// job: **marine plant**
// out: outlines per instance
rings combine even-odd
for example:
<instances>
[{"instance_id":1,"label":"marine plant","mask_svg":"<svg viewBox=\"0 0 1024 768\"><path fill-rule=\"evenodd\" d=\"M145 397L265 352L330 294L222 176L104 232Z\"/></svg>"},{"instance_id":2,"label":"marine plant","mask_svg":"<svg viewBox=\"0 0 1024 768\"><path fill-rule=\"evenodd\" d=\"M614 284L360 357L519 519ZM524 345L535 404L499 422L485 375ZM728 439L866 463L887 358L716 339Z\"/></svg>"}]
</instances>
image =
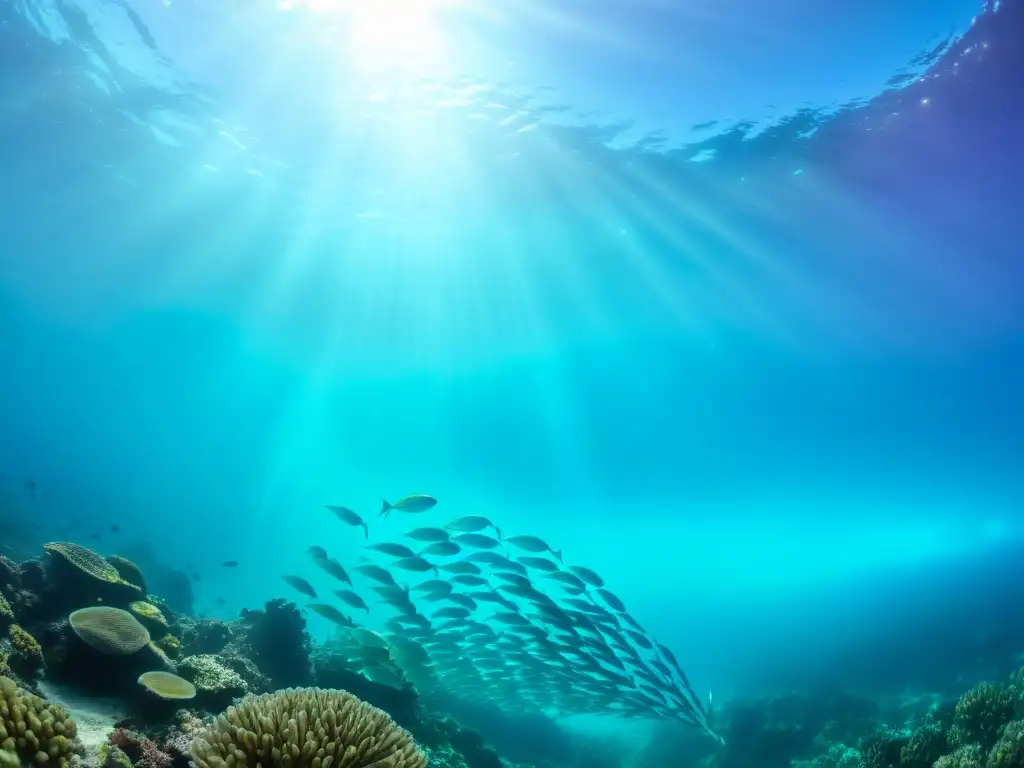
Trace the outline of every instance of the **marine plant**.
<instances>
[{"instance_id":1,"label":"marine plant","mask_svg":"<svg viewBox=\"0 0 1024 768\"><path fill-rule=\"evenodd\" d=\"M76 751L76 724L61 707L49 704L39 697L18 688L14 681L6 677L0 677L0 765L17 765L23 760L39 766L66 766Z\"/></svg>"},{"instance_id":2,"label":"marine plant","mask_svg":"<svg viewBox=\"0 0 1024 768\"><path fill-rule=\"evenodd\" d=\"M952 726L948 735L949 746L955 749L965 745L978 744L983 751L988 751L998 740L1005 726L1013 719L1017 697L1016 691L1010 686L998 685L986 682L976 686L962 696L956 706Z\"/></svg>"},{"instance_id":3,"label":"marine plant","mask_svg":"<svg viewBox=\"0 0 1024 768\"><path fill-rule=\"evenodd\" d=\"M427 758L414 742L410 734L392 721L387 714L344 691L308 688L283 690L272 694L245 697L238 706L230 707L209 726L196 735L189 748L194 768L236 768L257 764L267 768L369 768L426 768Z\"/></svg>"}]
</instances>

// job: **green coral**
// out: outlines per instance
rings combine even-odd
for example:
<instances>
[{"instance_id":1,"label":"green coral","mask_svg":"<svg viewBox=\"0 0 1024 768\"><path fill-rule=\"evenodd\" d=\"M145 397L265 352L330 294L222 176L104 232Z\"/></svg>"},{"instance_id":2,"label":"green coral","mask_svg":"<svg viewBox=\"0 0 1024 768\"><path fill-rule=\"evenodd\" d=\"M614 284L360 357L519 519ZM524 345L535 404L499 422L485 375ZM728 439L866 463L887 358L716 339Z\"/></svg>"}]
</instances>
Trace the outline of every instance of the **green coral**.
<instances>
[{"instance_id":1,"label":"green coral","mask_svg":"<svg viewBox=\"0 0 1024 768\"><path fill-rule=\"evenodd\" d=\"M178 638L173 635L168 633L155 642L157 646L162 649L167 656L172 659L176 659L179 655L181 650L181 643Z\"/></svg>"},{"instance_id":2,"label":"green coral","mask_svg":"<svg viewBox=\"0 0 1024 768\"><path fill-rule=\"evenodd\" d=\"M920 727L912 733L909 740L902 748L900 754L900 768L931 768L937 759L943 755L947 747L946 734L940 725L932 723Z\"/></svg>"},{"instance_id":3,"label":"green coral","mask_svg":"<svg viewBox=\"0 0 1024 768\"><path fill-rule=\"evenodd\" d=\"M1024 768L1024 721L1014 721L1005 726L1001 736L992 749L988 757L986 768Z\"/></svg>"},{"instance_id":4,"label":"green coral","mask_svg":"<svg viewBox=\"0 0 1024 768\"><path fill-rule=\"evenodd\" d=\"M22 761L40 766L54 766L66 768L76 750L76 724L62 708L48 704L42 699L17 688L13 680L0 676L0 765L19 765Z\"/></svg>"},{"instance_id":5,"label":"green coral","mask_svg":"<svg viewBox=\"0 0 1024 768\"><path fill-rule=\"evenodd\" d=\"M968 691L957 703L952 726L948 735L949 746L954 748L977 743L984 752L991 749L999 738L1005 726L1013 719L1018 697L1016 690L1011 686L1004 686L987 683L983 683Z\"/></svg>"},{"instance_id":6,"label":"green coral","mask_svg":"<svg viewBox=\"0 0 1024 768\"><path fill-rule=\"evenodd\" d=\"M100 768L133 768L133 764L127 754L117 746L104 743L98 746L96 751L97 759Z\"/></svg>"},{"instance_id":7,"label":"green coral","mask_svg":"<svg viewBox=\"0 0 1024 768\"><path fill-rule=\"evenodd\" d=\"M139 600L131 602L129 606L130 612L145 626L151 631L161 631L166 632L168 629L168 624L162 612L154 605L148 602Z\"/></svg>"},{"instance_id":8,"label":"green coral","mask_svg":"<svg viewBox=\"0 0 1024 768\"><path fill-rule=\"evenodd\" d=\"M981 747L977 744L969 744L961 747L956 750L951 754L940 757L934 764L934 768L982 768L983 764L983 759Z\"/></svg>"},{"instance_id":9,"label":"green coral","mask_svg":"<svg viewBox=\"0 0 1024 768\"><path fill-rule=\"evenodd\" d=\"M15 616L11 606L1 592L0 595L0 627L8 623L15 621Z\"/></svg>"},{"instance_id":10,"label":"green coral","mask_svg":"<svg viewBox=\"0 0 1024 768\"><path fill-rule=\"evenodd\" d=\"M29 677L34 677L35 673L44 666L43 652L40 645L33 636L17 624L12 624L7 631L14 652L13 657L9 657L9 663L13 662L16 670Z\"/></svg>"}]
</instances>

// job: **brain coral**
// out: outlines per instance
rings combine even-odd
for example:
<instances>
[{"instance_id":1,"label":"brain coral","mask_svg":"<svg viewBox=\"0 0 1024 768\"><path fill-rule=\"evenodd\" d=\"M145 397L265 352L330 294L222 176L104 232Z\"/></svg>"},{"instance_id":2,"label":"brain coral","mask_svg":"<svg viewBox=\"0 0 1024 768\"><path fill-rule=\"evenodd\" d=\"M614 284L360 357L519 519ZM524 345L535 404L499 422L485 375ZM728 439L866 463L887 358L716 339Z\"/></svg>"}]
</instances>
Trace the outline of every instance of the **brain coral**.
<instances>
[{"instance_id":1,"label":"brain coral","mask_svg":"<svg viewBox=\"0 0 1024 768\"><path fill-rule=\"evenodd\" d=\"M189 748L194 768L237 768L257 764L269 768L427 768L426 756L416 745L409 733L395 724L387 714L344 691L316 689L288 689L261 696L248 696L236 707L230 707L209 727L198 733Z\"/></svg>"},{"instance_id":2,"label":"brain coral","mask_svg":"<svg viewBox=\"0 0 1024 768\"><path fill-rule=\"evenodd\" d=\"M193 699L196 695L196 687L190 682L174 674L163 671L151 671L142 674L138 680L141 685L161 698L179 700Z\"/></svg>"},{"instance_id":3,"label":"brain coral","mask_svg":"<svg viewBox=\"0 0 1024 768\"><path fill-rule=\"evenodd\" d=\"M38 766L58 766L62 768L68 764L76 749L75 739L76 729L75 723L62 708L47 704L44 700L18 689L13 680L0 676L0 765L17 765L23 760L32 762Z\"/></svg>"},{"instance_id":4,"label":"brain coral","mask_svg":"<svg viewBox=\"0 0 1024 768\"><path fill-rule=\"evenodd\" d=\"M949 745L954 748L971 744L979 744L984 752L989 750L999 738L1004 728L1013 718L1017 695L1013 687L982 683L966 693L956 705L952 727L948 736Z\"/></svg>"},{"instance_id":5,"label":"brain coral","mask_svg":"<svg viewBox=\"0 0 1024 768\"><path fill-rule=\"evenodd\" d=\"M70 624L75 633L90 646L104 653L114 655L125 655L133 653L146 646L150 639L148 631L129 612L116 608L105 606L93 606L75 611L69 617Z\"/></svg>"}]
</instances>

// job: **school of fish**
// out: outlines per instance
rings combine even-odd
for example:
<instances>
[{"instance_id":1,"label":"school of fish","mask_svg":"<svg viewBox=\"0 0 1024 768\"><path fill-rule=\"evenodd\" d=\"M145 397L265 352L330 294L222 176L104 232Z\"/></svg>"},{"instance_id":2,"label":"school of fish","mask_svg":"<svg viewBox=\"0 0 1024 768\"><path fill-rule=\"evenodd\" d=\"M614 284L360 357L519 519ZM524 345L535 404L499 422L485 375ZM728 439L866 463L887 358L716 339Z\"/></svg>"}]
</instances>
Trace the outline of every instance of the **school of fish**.
<instances>
[{"instance_id":1,"label":"school of fish","mask_svg":"<svg viewBox=\"0 0 1024 768\"><path fill-rule=\"evenodd\" d=\"M711 696L706 702L696 695L672 651L656 641L629 613L623 603L591 568L565 564L562 553L538 537L527 535L506 536L487 518L473 515L456 518L443 527L418 527L404 533L404 542L380 542L363 545L370 557L348 570L319 544L307 550L313 564L338 583L332 593L337 602L327 602L302 576L284 575L284 581L311 600L307 607L339 628L330 645L342 652L355 671L376 682L398 688L412 684L422 696L447 696L490 703L507 711L546 711L558 714L616 714L627 717L671 718L691 723L720 743L723 739L713 730ZM438 502L428 495L413 495L391 504L384 500L380 517L396 512L415 514L432 510ZM369 524L351 508L330 505L326 507L344 525L362 529L365 541L369 539ZM373 606L356 591L353 574L375 595ZM382 632L361 625L350 614L374 617Z\"/></svg>"}]
</instances>

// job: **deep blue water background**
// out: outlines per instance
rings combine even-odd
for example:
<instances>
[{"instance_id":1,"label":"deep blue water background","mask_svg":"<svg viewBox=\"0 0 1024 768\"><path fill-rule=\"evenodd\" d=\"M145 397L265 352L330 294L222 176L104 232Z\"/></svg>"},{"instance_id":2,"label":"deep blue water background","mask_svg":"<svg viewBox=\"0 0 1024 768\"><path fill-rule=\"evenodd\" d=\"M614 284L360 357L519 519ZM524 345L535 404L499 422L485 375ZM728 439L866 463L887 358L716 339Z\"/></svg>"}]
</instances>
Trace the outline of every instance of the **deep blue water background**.
<instances>
[{"instance_id":1,"label":"deep blue water background","mask_svg":"<svg viewBox=\"0 0 1024 768\"><path fill-rule=\"evenodd\" d=\"M1000 672L1024 647L1019 543L1024 525L1024 273L1022 223L1022 3L861 3L842 11L796 0L758 9L741 0L671 10L654 3L506 7L498 22L452 16L463 59L437 76L349 68L339 43L317 45L320 19L263 6L140 3L6 4L0 14L0 471L6 512L43 525L25 538L101 538L104 552L144 539L164 562L200 568L199 609L225 615L285 592L277 575L306 568L303 549L316 542L354 559L360 542L323 512L323 503L345 503L373 516L380 498L429 491L442 501L425 524L472 512L490 515L506 532L535 533L602 574L639 620L679 654L696 685L730 695L778 686L833 683L881 692L917 688L961 690L963 681Z\"/></svg>"}]
</instances>

